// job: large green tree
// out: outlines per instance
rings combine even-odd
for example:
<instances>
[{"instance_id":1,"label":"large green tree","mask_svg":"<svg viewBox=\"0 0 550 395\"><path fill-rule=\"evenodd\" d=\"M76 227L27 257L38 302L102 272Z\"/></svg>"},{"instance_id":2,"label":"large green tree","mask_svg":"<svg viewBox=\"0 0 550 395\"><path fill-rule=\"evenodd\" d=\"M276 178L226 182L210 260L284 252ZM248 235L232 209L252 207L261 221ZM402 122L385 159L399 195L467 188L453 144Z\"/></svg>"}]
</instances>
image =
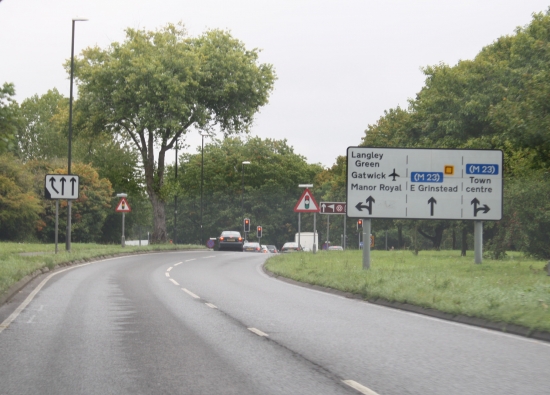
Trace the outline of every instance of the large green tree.
<instances>
[{"instance_id":1,"label":"large green tree","mask_svg":"<svg viewBox=\"0 0 550 395\"><path fill-rule=\"evenodd\" d=\"M0 88L0 153L4 152L13 147L14 142L13 142L16 132L18 124L18 106L13 97L15 94L15 89L13 84L5 83Z\"/></svg>"},{"instance_id":2,"label":"large green tree","mask_svg":"<svg viewBox=\"0 0 550 395\"><path fill-rule=\"evenodd\" d=\"M243 43L224 31L212 30L197 37L188 37L183 27L170 24L160 30L154 31L126 29L126 40L122 43L114 42L106 50L97 47L85 49L76 62L76 76L80 85L78 108L84 118L86 127L97 132L105 130L131 140L140 153L148 196L152 205L154 222L153 242L166 241L165 198L162 194L165 172L165 154L189 131L195 129L211 129L217 125L225 135L246 131L260 107L266 104L275 79L272 65L258 63L258 50L247 50Z\"/></svg>"}]
</instances>

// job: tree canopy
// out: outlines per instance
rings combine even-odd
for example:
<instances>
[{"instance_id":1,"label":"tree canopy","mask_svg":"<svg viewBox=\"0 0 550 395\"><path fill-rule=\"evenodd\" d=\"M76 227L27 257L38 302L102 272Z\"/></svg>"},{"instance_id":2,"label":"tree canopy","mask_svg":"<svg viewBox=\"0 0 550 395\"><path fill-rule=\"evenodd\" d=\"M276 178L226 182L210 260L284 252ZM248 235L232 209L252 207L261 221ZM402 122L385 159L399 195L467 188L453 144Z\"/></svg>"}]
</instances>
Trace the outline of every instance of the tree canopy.
<instances>
[{"instance_id":1,"label":"tree canopy","mask_svg":"<svg viewBox=\"0 0 550 395\"><path fill-rule=\"evenodd\" d=\"M126 29L126 40L122 43L114 42L106 50L97 47L85 49L76 62L76 77L80 85L79 97L77 108L80 113L81 126L96 132L108 131L132 142L139 152L143 166L147 192L153 208L154 221L153 242L166 241L164 201L161 191L164 183L165 153L174 147L176 141L192 129L210 130L217 125L225 135L247 131L255 114L267 101L275 79L272 65L258 63L258 50L247 50L244 44L225 31L211 30L197 37L188 37L183 27L170 24L163 28L155 31Z\"/></svg>"}]
</instances>

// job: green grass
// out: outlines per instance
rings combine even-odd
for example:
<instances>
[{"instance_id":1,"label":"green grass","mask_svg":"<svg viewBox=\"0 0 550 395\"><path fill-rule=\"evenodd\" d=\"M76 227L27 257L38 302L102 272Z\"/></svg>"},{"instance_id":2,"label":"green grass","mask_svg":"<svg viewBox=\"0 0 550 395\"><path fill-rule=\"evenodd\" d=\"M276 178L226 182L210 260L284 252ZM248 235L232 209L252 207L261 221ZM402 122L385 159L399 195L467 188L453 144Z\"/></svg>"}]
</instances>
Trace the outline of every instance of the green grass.
<instances>
[{"instance_id":1,"label":"green grass","mask_svg":"<svg viewBox=\"0 0 550 395\"><path fill-rule=\"evenodd\" d=\"M550 278L544 270L545 262L528 259L512 252L504 261L485 260L479 265L474 264L472 255L461 257L459 251L422 251L416 256L409 251L371 251L371 266L369 270L362 270L362 255L361 251L329 252L322 251L316 254L306 253L283 254L269 259L266 268L273 273L299 281L331 288L360 295L364 300L383 299L389 301L407 303L448 313L486 319L491 321L519 325L535 330L550 331Z\"/></svg>"},{"instance_id":2,"label":"green grass","mask_svg":"<svg viewBox=\"0 0 550 395\"><path fill-rule=\"evenodd\" d=\"M0 242L0 296L4 295L11 286L26 276L45 267L52 269L58 265L62 265L121 254L140 252L182 249L204 249L205 247L198 245L176 245L170 244L143 246L127 246L123 248L119 245L104 245L94 244L72 243L70 253L65 252L65 244L58 244L58 254L54 254L55 248L54 244L22 243L12 243ZM31 255L26 253L35 253Z\"/></svg>"}]
</instances>

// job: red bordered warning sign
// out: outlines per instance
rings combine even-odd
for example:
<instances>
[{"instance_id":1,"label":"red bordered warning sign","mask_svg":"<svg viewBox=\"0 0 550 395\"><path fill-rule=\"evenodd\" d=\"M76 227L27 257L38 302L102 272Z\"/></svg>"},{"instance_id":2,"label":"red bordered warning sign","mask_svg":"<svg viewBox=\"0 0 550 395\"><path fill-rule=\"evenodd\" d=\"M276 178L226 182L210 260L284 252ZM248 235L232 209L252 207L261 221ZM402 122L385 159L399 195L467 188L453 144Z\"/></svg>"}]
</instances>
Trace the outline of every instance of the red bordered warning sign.
<instances>
[{"instance_id":1,"label":"red bordered warning sign","mask_svg":"<svg viewBox=\"0 0 550 395\"><path fill-rule=\"evenodd\" d=\"M315 200L309 189L306 188L294 208L294 212L319 212L320 210L319 206Z\"/></svg>"},{"instance_id":2,"label":"red bordered warning sign","mask_svg":"<svg viewBox=\"0 0 550 395\"><path fill-rule=\"evenodd\" d=\"M118 212L123 212L123 213L132 211L131 210L131 209L126 199L126 198L122 197L117 206L115 211Z\"/></svg>"}]
</instances>

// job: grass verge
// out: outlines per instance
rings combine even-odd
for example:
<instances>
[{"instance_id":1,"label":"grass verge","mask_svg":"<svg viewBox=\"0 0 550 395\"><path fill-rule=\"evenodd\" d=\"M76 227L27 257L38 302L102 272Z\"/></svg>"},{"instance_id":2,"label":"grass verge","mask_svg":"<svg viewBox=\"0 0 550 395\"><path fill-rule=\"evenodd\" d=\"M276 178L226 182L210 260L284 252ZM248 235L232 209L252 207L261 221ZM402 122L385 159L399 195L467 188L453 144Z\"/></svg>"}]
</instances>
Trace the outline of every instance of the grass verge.
<instances>
[{"instance_id":1,"label":"grass verge","mask_svg":"<svg viewBox=\"0 0 550 395\"><path fill-rule=\"evenodd\" d=\"M305 253L283 254L270 258L266 265L266 269L278 275L302 282L331 288L359 295L366 300L382 299L392 302L406 303L452 314L480 318L495 322L520 325L529 329L550 332L550 278L544 270L545 262L527 259L520 255L512 253L503 261L486 260L480 265L474 264L472 255L461 257L459 251L422 251L416 256L408 251L371 251L371 266L369 270L362 270L362 251L321 251L317 254Z\"/></svg>"},{"instance_id":2,"label":"grass verge","mask_svg":"<svg viewBox=\"0 0 550 395\"><path fill-rule=\"evenodd\" d=\"M55 248L54 244L14 243L8 243L0 242L0 297L5 294L10 287L28 275L45 268L52 270L55 266L59 266L122 254L128 254L140 252L171 250L204 249L204 246L196 245L175 245L171 244L140 246L127 246L123 248L119 245L107 245L76 243L71 244L71 252L67 253L64 249L64 243L58 246L59 254L54 254Z\"/></svg>"}]
</instances>

